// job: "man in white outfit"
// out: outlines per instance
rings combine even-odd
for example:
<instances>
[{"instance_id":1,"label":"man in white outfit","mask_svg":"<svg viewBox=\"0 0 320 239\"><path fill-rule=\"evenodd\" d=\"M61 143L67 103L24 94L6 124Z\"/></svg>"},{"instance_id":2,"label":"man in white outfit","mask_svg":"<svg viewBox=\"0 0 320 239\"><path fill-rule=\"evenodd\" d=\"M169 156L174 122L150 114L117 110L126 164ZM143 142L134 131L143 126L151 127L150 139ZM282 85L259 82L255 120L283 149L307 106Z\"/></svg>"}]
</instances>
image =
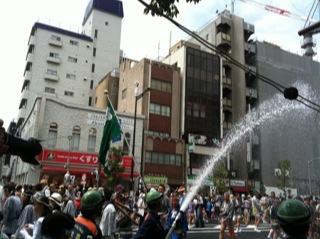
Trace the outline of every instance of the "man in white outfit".
<instances>
[{"instance_id":1,"label":"man in white outfit","mask_svg":"<svg viewBox=\"0 0 320 239\"><path fill-rule=\"evenodd\" d=\"M113 239L115 238L116 226L116 211L115 207L112 203L111 201L112 193L109 189L105 188L104 190L104 194L106 202L105 205L100 223L100 225L99 225L104 239Z\"/></svg>"}]
</instances>

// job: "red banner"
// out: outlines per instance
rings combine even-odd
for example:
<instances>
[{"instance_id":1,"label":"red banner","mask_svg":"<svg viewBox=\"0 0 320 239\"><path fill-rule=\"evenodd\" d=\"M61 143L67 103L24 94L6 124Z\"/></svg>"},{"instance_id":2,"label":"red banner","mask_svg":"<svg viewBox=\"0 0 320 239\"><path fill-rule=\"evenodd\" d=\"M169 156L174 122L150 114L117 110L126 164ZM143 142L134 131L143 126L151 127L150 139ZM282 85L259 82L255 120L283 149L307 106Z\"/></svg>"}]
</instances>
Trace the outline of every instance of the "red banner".
<instances>
[{"instance_id":1,"label":"red banner","mask_svg":"<svg viewBox=\"0 0 320 239\"><path fill-rule=\"evenodd\" d=\"M54 150L44 149L40 157L42 161L48 162L67 163L69 158L69 163L72 164L86 164L89 166L97 166L98 164L98 155L95 153L70 152L67 151L55 150ZM131 166L133 161L133 157L131 156L123 156L122 159L121 166L127 171L131 172Z\"/></svg>"},{"instance_id":2,"label":"red banner","mask_svg":"<svg viewBox=\"0 0 320 239\"><path fill-rule=\"evenodd\" d=\"M58 162L67 163L69 159L69 164L83 164L94 165L98 165L98 155L94 153L89 154L91 153L71 152L66 151L50 150L46 149L42 151L41 160L49 162Z\"/></svg>"}]
</instances>

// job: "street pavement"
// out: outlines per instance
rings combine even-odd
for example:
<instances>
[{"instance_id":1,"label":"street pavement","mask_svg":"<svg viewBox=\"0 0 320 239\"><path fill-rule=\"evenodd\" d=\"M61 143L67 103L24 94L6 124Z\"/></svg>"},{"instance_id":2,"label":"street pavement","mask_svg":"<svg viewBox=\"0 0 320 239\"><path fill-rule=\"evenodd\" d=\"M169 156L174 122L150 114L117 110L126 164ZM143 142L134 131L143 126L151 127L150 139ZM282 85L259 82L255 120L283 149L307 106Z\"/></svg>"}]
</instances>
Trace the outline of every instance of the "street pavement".
<instances>
[{"instance_id":1,"label":"street pavement","mask_svg":"<svg viewBox=\"0 0 320 239\"><path fill-rule=\"evenodd\" d=\"M220 226L221 225L207 224L206 224L204 228L191 228L189 229L187 238L190 239L209 239L219 238ZM259 230L261 230L261 232L255 232L254 230L254 226L252 225L245 226L241 226L241 232L236 234L237 235L236 239L263 239L267 238L267 235L269 231L269 226L266 224L264 224L259 226ZM228 231L226 228L225 235L225 239L229 238L228 235Z\"/></svg>"}]
</instances>

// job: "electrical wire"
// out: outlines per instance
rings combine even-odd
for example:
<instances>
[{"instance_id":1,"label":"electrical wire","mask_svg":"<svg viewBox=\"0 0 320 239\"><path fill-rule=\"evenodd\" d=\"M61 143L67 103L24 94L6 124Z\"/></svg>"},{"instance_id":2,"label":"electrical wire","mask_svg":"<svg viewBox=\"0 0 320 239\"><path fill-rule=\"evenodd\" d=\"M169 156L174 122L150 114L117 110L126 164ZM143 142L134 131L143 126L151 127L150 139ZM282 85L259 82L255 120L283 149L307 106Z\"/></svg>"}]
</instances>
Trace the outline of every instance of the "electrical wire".
<instances>
[{"instance_id":1,"label":"electrical wire","mask_svg":"<svg viewBox=\"0 0 320 239\"><path fill-rule=\"evenodd\" d=\"M314 0L314 1L310 10L308 14L307 19L304 25L304 29L305 28L310 18L310 15L313 9L315 4L318 0Z\"/></svg>"},{"instance_id":2,"label":"electrical wire","mask_svg":"<svg viewBox=\"0 0 320 239\"><path fill-rule=\"evenodd\" d=\"M270 85L282 93L287 87L271 79L256 72L251 70L250 68L233 58L222 50L207 41L194 32L190 30L176 21L170 17L166 15L161 12L154 9L151 9L150 5L145 2L142 0L136 0L139 2L147 8L154 12L158 15L165 18L166 19L183 31L192 37L206 47L211 50L215 53L224 58L229 62L234 65L243 70L247 73L250 74L255 75L257 79L258 79L265 83ZM314 102L299 94L297 95L303 100L296 100L301 103L302 103L311 109L316 110L314 111L320 112L320 105ZM309 104L305 103L301 101L304 100L308 102ZM314 108L318 106L318 109ZM310 104L313 105L313 106L308 105Z\"/></svg>"},{"instance_id":3,"label":"electrical wire","mask_svg":"<svg viewBox=\"0 0 320 239\"><path fill-rule=\"evenodd\" d=\"M313 13L311 17L311 20L313 18L315 13L317 10L319 4L319 0L317 0L317 3L314 9Z\"/></svg>"}]
</instances>

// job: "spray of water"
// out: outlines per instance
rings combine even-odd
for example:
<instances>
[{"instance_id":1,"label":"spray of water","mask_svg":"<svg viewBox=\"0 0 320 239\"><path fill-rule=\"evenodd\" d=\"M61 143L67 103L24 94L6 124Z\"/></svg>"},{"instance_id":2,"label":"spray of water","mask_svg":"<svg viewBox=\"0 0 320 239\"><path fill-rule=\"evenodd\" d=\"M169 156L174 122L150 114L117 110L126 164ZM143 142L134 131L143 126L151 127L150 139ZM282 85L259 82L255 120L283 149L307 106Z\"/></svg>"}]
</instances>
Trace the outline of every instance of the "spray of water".
<instances>
[{"instance_id":1,"label":"spray of water","mask_svg":"<svg viewBox=\"0 0 320 239\"><path fill-rule=\"evenodd\" d=\"M203 172L201 174L196 180L194 185L189 192L186 197L181 207L181 211L185 211L187 209L188 205L198 191L206 177L211 174L215 164L229 152L231 148L239 144L248 135L253 132L254 129L259 126L263 126L263 124L267 122L269 123L274 121L281 116L290 113L303 110L310 113L311 111L301 104L295 101L289 101L284 99L282 95L277 95L269 100L261 104L259 107L248 114L237 124L233 128L230 132L223 140L220 147L203 168Z\"/></svg>"}]
</instances>

